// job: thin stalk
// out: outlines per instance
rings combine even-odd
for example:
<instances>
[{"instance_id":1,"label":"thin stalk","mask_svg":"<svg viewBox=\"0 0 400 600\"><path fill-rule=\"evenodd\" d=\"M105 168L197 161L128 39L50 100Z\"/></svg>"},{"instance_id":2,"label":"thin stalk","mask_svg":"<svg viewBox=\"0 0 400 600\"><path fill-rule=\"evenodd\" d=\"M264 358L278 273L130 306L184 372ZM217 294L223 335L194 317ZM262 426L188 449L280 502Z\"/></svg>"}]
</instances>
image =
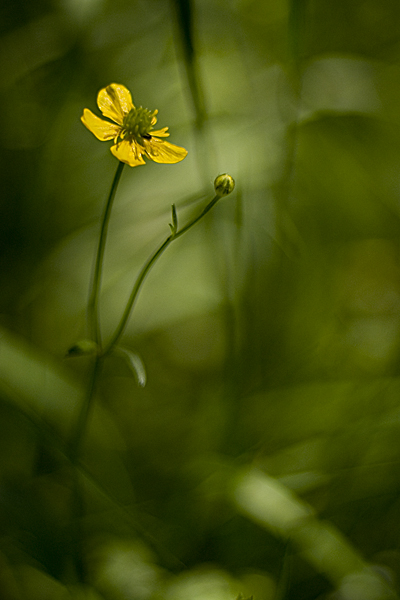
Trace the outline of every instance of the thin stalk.
<instances>
[{"instance_id":1,"label":"thin stalk","mask_svg":"<svg viewBox=\"0 0 400 600\"><path fill-rule=\"evenodd\" d=\"M108 354L118 342L123 333L131 314L133 307L146 277L154 264L170 244L189 230L209 212L220 198L217 194L209 203L199 215L180 230L170 235L149 258L142 268L134 284L126 307L119 323L112 337L104 350L103 355Z\"/></svg>"},{"instance_id":2,"label":"thin stalk","mask_svg":"<svg viewBox=\"0 0 400 600\"><path fill-rule=\"evenodd\" d=\"M87 311L88 328L91 338L97 345L97 351L95 356L81 408L69 442L68 455L72 465L78 465L90 411L98 382L103 361L99 307L99 300L107 234L113 202L122 173L125 164L119 161L103 212L98 245L93 271ZM84 582L86 578L84 564L82 558L81 542L83 538L82 525L82 518L85 512L83 492L79 479L79 474L75 470L71 510L71 531L72 549L75 560L76 573L79 581Z\"/></svg>"},{"instance_id":3,"label":"thin stalk","mask_svg":"<svg viewBox=\"0 0 400 600\"><path fill-rule=\"evenodd\" d=\"M73 432L71 438L69 448L69 455L72 462L76 463L80 453L80 448L84 435L92 401L101 367L102 359L100 320L99 315L99 301L104 257L108 228L113 202L125 163L118 161L118 165L103 212L99 238L92 279L87 311L88 323L91 335L98 348L89 380L84 400Z\"/></svg>"},{"instance_id":4,"label":"thin stalk","mask_svg":"<svg viewBox=\"0 0 400 600\"><path fill-rule=\"evenodd\" d=\"M216 195L203 210L194 220L190 222L173 236L175 240L176 239L185 233L191 228L207 214L214 206L221 197L220 195Z\"/></svg>"},{"instance_id":5,"label":"thin stalk","mask_svg":"<svg viewBox=\"0 0 400 600\"><path fill-rule=\"evenodd\" d=\"M103 212L99 239L93 273L87 311L88 324L92 338L98 347L98 351L96 355L85 396L78 418L69 443L69 456L74 465L77 461L79 456L81 443L84 435L91 404L100 370L102 359L100 322L99 315L99 300L101 284L103 262L108 228L113 202L122 173L124 167L124 163L118 161L118 165Z\"/></svg>"},{"instance_id":6,"label":"thin stalk","mask_svg":"<svg viewBox=\"0 0 400 600\"><path fill-rule=\"evenodd\" d=\"M111 187L110 192L104 210L102 218L100 234L92 280L91 288L88 305L88 321L92 338L98 346L101 346L101 337L99 313L98 309L103 265L105 248L108 228L112 206L115 195L122 173L125 163L118 161L118 165Z\"/></svg>"},{"instance_id":7,"label":"thin stalk","mask_svg":"<svg viewBox=\"0 0 400 600\"><path fill-rule=\"evenodd\" d=\"M122 172L123 163L119 163L110 192L103 216L99 243L93 279L93 283L88 312L92 320L93 333L96 335L95 340L98 344L98 353L95 357L92 371L85 396L72 437L70 442L69 455L71 460L74 464L78 459L91 405L104 356L108 354L117 343L122 335L131 314L133 307L146 277L152 267L170 244L189 230L209 212L220 198L217 194L207 205L200 214L180 230L173 233L164 241L143 266L132 289L129 299L119 323L113 335L106 348L101 348L100 331L98 313L98 302L105 245L107 230L113 198Z\"/></svg>"},{"instance_id":8,"label":"thin stalk","mask_svg":"<svg viewBox=\"0 0 400 600\"><path fill-rule=\"evenodd\" d=\"M203 210L200 214L179 231L177 231L177 220L175 208L173 206L173 219L172 232L151 256L142 268L136 280L130 295L127 305L115 332L106 348L102 347L98 307L101 284L101 277L108 226L113 201L122 172L124 164L119 162L103 215L99 241L93 275L92 286L88 306L88 318L94 340L97 345L97 349L89 379L84 400L69 444L68 455L73 465L78 464L89 415L105 356L110 352L117 343L125 328L142 285L149 271L171 242L185 233L210 211L221 196L215 196ZM74 488L72 508L73 519L72 530L72 537L75 542L74 550L76 567L79 578L83 583L85 576L79 545L81 537L81 519L84 513L84 507L82 491L76 475Z\"/></svg>"},{"instance_id":9,"label":"thin stalk","mask_svg":"<svg viewBox=\"0 0 400 600\"><path fill-rule=\"evenodd\" d=\"M82 544L84 537L82 520L85 510L84 496L78 468L82 443L85 435L89 412L91 406L102 364L102 357L96 354L83 402L69 445L67 452L68 457L75 469L73 471L73 482L71 502L71 520L69 534L70 532L71 550L77 577L79 582L84 583L86 579L86 571L83 559Z\"/></svg>"},{"instance_id":10,"label":"thin stalk","mask_svg":"<svg viewBox=\"0 0 400 600\"><path fill-rule=\"evenodd\" d=\"M88 383L85 396L72 437L71 437L69 449L69 457L73 465L77 463L80 453L82 441L84 436L89 413L96 387L97 382L101 369L103 360L102 356L96 355L95 357L93 366Z\"/></svg>"}]
</instances>

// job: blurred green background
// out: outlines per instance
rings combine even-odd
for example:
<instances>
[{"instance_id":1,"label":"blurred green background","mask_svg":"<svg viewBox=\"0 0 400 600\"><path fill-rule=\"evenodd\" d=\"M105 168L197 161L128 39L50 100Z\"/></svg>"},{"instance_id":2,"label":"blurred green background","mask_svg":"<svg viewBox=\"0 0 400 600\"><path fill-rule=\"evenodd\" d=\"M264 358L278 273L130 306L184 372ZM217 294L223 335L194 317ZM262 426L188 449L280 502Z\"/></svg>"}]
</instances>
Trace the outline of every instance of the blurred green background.
<instances>
[{"instance_id":1,"label":"blurred green background","mask_svg":"<svg viewBox=\"0 0 400 600\"><path fill-rule=\"evenodd\" d=\"M0 597L6 600L84 598L95 600L235 600L240 593L255 600L310 599L378 600L395 597L400 567L400 10L398 0L128 0L17 0L1 3L0 12L0 277ZM212 198L214 177L226 171L236 179L236 189L200 223L168 249L147 278L122 344L143 359L149 383L141 390L124 361L117 356L106 359L79 466L70 464L65 448L75 422L87 382L90 358L65 358L66 350L86 335L86 305L100 216L117 164L106 143L100 143L79 122L84 107L97 113L96 92L113 81L131 89L135 104L159 110L157 126L170 128L171 142L188 148L188 157L176 166L153 164L124 170L110 225L101 307L105 336L117 325L138 269L169 232L170 206L176 202L180 224L205 205L195 197ZM237 480L238 473L254 473L258 474L246 484ZM251 502L261 496L261 514Z\"/></svg>"}]
</instances>

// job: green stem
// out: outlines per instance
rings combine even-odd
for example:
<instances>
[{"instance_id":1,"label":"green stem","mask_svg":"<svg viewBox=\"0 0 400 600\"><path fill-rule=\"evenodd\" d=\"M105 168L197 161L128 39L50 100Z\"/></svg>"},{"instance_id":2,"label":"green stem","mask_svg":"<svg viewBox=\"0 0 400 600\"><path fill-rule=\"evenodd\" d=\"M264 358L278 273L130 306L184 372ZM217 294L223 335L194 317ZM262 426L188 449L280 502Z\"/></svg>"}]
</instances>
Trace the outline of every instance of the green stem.
<instances>
[{"instance_id":1,"label":"green stem","mask_svg":"<svg viewBox=\"0 0 400 600\"><path fill-rule=\"evenodd\" d=\"M81 443L84 435L91 404L102 363L101 336L99 312L99 300L101 284L103 262L108 228L113 202L122 173L125 164L119 161L103 213L102 218L98 245L93 273L87 313L89 326L92 338L98 346L98 349L84 400L78 416L77 422L70 441L69 454L73 464L77 461L79 456Z\"/></svg>"},{"instance_id":2,"label":"green stem","mask_svg":"<svg viewBox=\"0 0 400 600\"><path fill-rule=\"evenodd\" d=\"M70 531L71 549L78 581L84 583L86 578L85 567L83 559L82 542L84 538L82 521L85 511L82 486L79 471L75 468L73 471L73 482L71 502L71 516ZM101 356L96 355L87 388L86 393L72 437L71 437L67 454L71 463L74 467L78 467L82 443L85 435L88 417L95 391L103 360Z\"/></svg>"},{"instance_id":3,"label":"green stem","mask_svg":"<svg viewBox=\"0 0 400 600\"><path fill-rule=\"evenodd\" d=\"M79 457L81 444L85 431L88 417L97 382L100 372L104 356L110 353L121 337L131 314L133 307L146 277L152 267L170 244L189 230L209 212L221 197L217 195L210 201L200 214L179 231L171 234L150 257L141 270L136 280L121 319L111 339L105 349L101 347L98 313L98 301L101 278L101 274L107 230L113 198L122 172L123 163L119 163L104 212L94 273L92 291L89 303L89 314L92 320L91 322L95 339L99 346L88 385L87 390L70 443L69 456L74 464Z\"/></svg>"},{"instance_id":4,"label":"green stem","mask_svg":"<svg viewBox=\"0 0 400 600\"><path fill-rule=\"evenodd\" d=\"M173 240L175 236L170 235L157 250L148 260L143 267L133 287L130 297L120 321L115 331L104 352L105 354L109 353L119 340L124 330L131 313L134 304L144 280L153 265Z\"/></svg>"},{"instance_id":5,"label":"green stem","mask_svg":"<svg viewBox=\"0 0 400 600\"><path fill-rule=\"evenodd\" d=\"M101 337L99 313L98 308L103 264L105 248L108 228L112 206L115 195L122 173L125 163L119 161L117 169L113 180L108 198L103 213L100 234L92 280L91 290L88 305L88 321L92 338L98 346L101 346Z\"/></svg>"},{"instance_id":6,"label":"green stem","mask_svg":"<svg viewBox=\"0 0 400 600\"><path fill-rule=\"evenodd\" d=\"M199 215L179 231L170 235L149 258L142 268L137 278L133 287L126 307L119 323L112 337L103 352L103 356L109 353L118 342L123 333L131 314L133 307L146 277L152 267L170 244L189 230L209 212L220 198L217 194L209 203Z\"/></svg>"},{"instance_id":7,"label":"green stem","mask_svg":"<svg viewBox=\"0 0 400 600\"><path fill-rule=\"evenodd\" d=\"M97 344L97 350L82 405L69 443L68 452L69 459L74 466L78 465L83 440L85 436L89 415L101 370L103 361L99 308L99 300L106 241L112 206L125 163L119 161L103 213L102 218L99 238L88 303L87 316L91 338ZM85 571L82 556L81 541L83 537L82 530L82 518L84 514L84 506L83 495L78 472L75 470L71 510L71 530L72 550L75 561L76 573L79 581L85 582Z\"/></svg>"},{"instance_id":8,"label":"green stem","mask_svg":"<svg viewBox=\"0 0 400 600\"><path fill-rule=\"evenodd\" d=\"M207 214L214 206L221 197L220 195L216 195L203 210L194 220L190 222L173 236L174 239L176 239L185 233L191 228Z\"/></svg>"},{"instance_id":9,"label":"green stem","mask_svg":"<svg viewBox=\"0 0 400 600\"><path fill-rule=\"evenodd\" d=\"M84 436L89 413L96 387L97 382L101 369L103 360L102 356L96 355L87 388L86 393L70 443L69 450L69 456L72 464L76 464L79 458L82 441Z\"/></svg>"}]
</instances>

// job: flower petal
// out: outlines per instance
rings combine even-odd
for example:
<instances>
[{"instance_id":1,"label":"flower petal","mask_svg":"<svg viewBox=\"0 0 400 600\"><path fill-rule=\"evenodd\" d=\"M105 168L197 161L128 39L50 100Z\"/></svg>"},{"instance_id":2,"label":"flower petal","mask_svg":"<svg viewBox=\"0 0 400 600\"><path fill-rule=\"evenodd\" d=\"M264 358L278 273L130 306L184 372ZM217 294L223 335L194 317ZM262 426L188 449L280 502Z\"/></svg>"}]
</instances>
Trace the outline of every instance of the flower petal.
<instances>
[{"instance_id":1,"label":"flower petal","mask_svg":"<svg viewBox=\"0 0 400 600\"><path fill-rule=\"evenodd\" d=\"M145 162L142 157L142 153L144 153L144 148L133 142L131 142L124 140L111 147L111 151L115 157L122 162L126 163L132 167L140 165L145 164Z\"/></svg>"},{"instance_id":2,"label":"flower petal","mask_svg":"<svg viewBox=\"0 0 400 600\"><path fill-rule=\"evenodd\" d=\"M167 137L171 134L167 133L168 127L165 127L160 130L150 132L151 136L160 137Z\"/></svg>"},{"instance_id":3,"label":"flower petal","mask_svg":"<svg viewBox=\"0 0 400 600\"><path fill-rule=\"evenodd\" d=\"M149 158L158 163L169 164L177 163L184 159L187 154L187 150L181 147L169 143L169 142L153 137L148 141L143 139L146 154Z\"/></svg>"},{"instance_id":4,"label":"flower petal","mask_svg":"<svg viewBox=\"0 0 400 600\"><path fill-rule=\"evenodd\" d=\"M96 136L99 140L104 141L116 138L120 132L121 128L120 126L101 119L94 114L88 109L84 109L84 112L81 118L82 123Z\"/></svg>"},{"instance_id":5,"label":"flower petal","mask_svg":"<svg viewBox=\"0 0 400 600\"><path fill-rule=\"evenodd\" d=\"M129 90L122 85L113 83L104 88L98 93L97 104L103 115L110 118L118 124L122 125L124 118L134 106L132 100Z\"/></svg>"}]
</instances>

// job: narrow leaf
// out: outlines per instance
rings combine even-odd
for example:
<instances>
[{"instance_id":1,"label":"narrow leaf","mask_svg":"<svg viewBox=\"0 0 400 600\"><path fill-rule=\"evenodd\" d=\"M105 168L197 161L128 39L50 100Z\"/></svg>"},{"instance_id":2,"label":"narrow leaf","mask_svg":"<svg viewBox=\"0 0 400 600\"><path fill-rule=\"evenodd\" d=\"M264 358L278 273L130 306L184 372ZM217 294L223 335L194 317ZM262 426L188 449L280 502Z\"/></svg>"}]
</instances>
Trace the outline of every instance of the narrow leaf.
<instances>
[{"instance_id":1,"label":"narrow leaf","mask_svg":"<svg viewBox=\"0 0 400 600\"><path fill-rule=\"evenodd\" d=\"M137 381L138 387L144 387L147 381L147 377L145 367L141 357L137 354L124 347L119 346L117 349L118 351L123 357L133 373Z\"/></svg>"}]
</instances>

